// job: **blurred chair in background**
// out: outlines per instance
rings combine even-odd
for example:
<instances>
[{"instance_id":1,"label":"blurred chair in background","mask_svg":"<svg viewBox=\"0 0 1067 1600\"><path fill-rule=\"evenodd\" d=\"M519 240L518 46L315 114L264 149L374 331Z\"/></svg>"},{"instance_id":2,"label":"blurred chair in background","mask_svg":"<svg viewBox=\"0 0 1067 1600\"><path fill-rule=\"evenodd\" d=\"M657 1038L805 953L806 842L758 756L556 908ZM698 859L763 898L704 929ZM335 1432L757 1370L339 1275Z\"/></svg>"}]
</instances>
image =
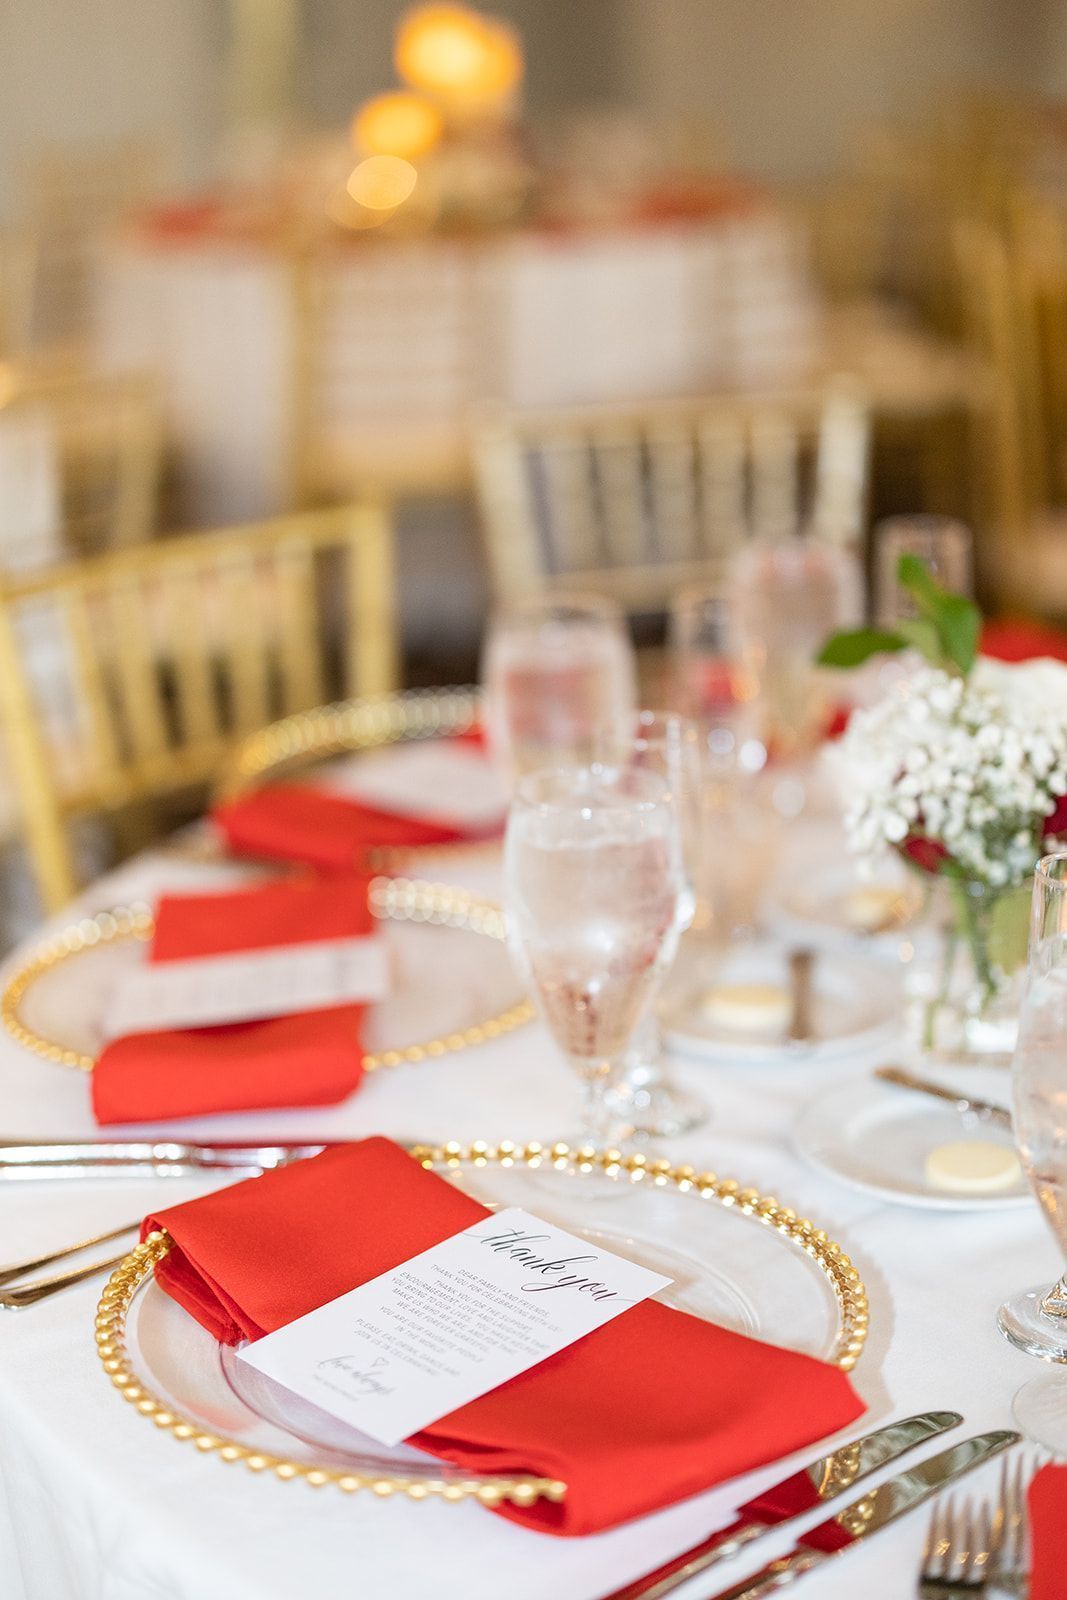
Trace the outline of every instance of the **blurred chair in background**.
<instances>
[{"instance_id":1,"label":"blurred chair in background","mask_svg":"<svg viewBox=\"0 0 1067 1600\"><path fill-rule=\"evenodd\" d=\"M606 592L634 613L662 611L680 585L721 573L738 548L754 535L792 536L804 528L832 543L858 546L863 536L867 477L868 422L864 404L847 391L786 402L687 400L585 410L503 414L487 417L475 427L473 446L476 478L492 585L497 598L514 599L553 585Z\"/></svg>"},{"instance_id":2,"label":"blurred chair in background","mask_svg":"<svg viewBox=\"0 0 1067 1600\"><path fill-rule=\"evenodd\" d=\"M980 572L1000 603L1064 615L1067 611L1067 237L1064 218L1050 205L1020 191L1006 228L961 221L955 235L963 308L972 342L989 361L992 377L975 466L986 504L987 542L978 549Z\"/></svg>"},{"instance_id":3,"label":"blurred chair in background","mask_svg":"<svg viewBox=\"0 0 1067 1600\"><path fill-rule=\"evenodd\" d=\"M136 203L158 196L163 163L160 152L148 141L126 140L89 149L62 147L42 149L23 168L21 186L21 215L36 237L38 251L32 328L35 340L53 343L79 341L87 333L94 257L102 232L122 219Z\"/></svg>"},{"instance_id":4,"label":"blurred chair in background","mask_svg":"<svg viewBox=\"0 0 1067 1600\"><path fill-rule=\"evenodd\" d=\"M163 541L0 582L0 704L26 837L43 900L50 909L63 904L76 890L76 877L66 823L79 815L117 812L132 804L209 784L238 740L274 719L341 694L376 694L395 687L395 645L388 520L380 508L370 504ZM27 661L27 643L45 616L63 639L66 703L41 705Z\"/></svg>"},{"instance_id":5,"label":"blurred chair in background","mask_svg":"<svg viewBox=\"0 0 1067 1600\"><path fill-rule=\"evenodd\" d=\"M152 538L156 532L164 451L164 424L158 387L149 377L56 375L31 363L14 363L6 370L7 388L0 400L0 572L24 572L63 558L131 546Z\"/></svg>"}]
</instances>

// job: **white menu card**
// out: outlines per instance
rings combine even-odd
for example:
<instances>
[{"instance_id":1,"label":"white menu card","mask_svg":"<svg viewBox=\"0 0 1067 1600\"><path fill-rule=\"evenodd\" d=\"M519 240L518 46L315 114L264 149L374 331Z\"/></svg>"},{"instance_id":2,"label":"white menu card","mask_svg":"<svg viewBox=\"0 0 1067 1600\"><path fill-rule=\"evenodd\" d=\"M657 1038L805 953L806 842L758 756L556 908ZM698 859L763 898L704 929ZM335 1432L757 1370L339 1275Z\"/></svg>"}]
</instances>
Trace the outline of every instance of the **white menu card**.
<instances>
[{"instance_id":1,"label":"white menu card","mask_svg":"<svg viewBox=\"0 0 1067 1600\"><path fill-rule=\"evenodd\" d=\"M516 1207L488 1216L392 1270L318 1308L239 1351L239 1358L304 1398L390 1447L554 1354L668 1285L672 1280L559 1229Z\"/></svg>"},{"instance_id":2,"label":"white menu card","mask_svg":"<svg viewBox=\"0 0 1067 1600\"><path fill-rule=\"evenodd\" d=\"M336 763L321 776L320 786L327 791L400 816L427 817L461 832L481 834L503 824L510 799L502 777L482 751L471 745L438 741L418 741Z\"/></svg>"},{"instance_id":3,"label":"white menu card","mask_svg":"<svg viewBox=\"0 0 1067 1600\"><path fill-rule=\"evenodd\" d=\"M384 998L389 993L389 955L385 938L379 933L346 938L308 941L228 954L144 964L130 970L110 992L103 1019L103 1031L108 1040L132 1033L213 1026L260 1020L348 1004L369 1003Z\"/></svg>"}]
</instances>

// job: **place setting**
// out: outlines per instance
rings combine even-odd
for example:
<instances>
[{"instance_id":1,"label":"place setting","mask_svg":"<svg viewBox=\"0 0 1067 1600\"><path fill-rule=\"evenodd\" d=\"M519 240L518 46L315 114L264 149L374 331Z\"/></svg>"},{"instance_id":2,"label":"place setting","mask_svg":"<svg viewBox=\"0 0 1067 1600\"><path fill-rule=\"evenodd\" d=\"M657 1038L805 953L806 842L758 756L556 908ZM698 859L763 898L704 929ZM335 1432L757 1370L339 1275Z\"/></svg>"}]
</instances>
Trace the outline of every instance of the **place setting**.
<instances>
[{"instance_id":1,"label":"place setting","mask_svg":"<svg viewBox=\"0 0 1067 1600\"><path fill-rule=\"evenodd\" d=\"M799 1587L814 1600L1067 1600L1067 570L1059 543L1067 490L1067 129L1062 28L920 5L905 19L872 0L845 17L814 1L784 29L767 7L430 3L159 8L29 8L17 0L4 34L14 73L0 164L0 1370L2 1600L272 1600L353 1594L448 1600L756 1600Z\"/></svg>"}]
</instances>

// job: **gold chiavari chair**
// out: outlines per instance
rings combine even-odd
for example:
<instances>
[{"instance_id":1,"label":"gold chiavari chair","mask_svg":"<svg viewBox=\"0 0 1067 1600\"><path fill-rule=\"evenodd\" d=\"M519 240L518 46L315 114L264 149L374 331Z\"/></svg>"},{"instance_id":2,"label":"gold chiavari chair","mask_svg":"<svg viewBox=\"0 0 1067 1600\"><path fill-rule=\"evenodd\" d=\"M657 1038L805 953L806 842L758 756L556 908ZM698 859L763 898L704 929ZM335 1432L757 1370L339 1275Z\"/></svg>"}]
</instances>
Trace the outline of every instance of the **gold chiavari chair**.
<instances>
[{"instance_id":1,"label":"gold chiavari chair","mask_svg":"<svg viewBox=\"0 0 1067 1600\"><path fill-rule=\"evenodd\" d=\"M66 824L80 814L115 813L124 807L209 784L237 742L274 719L342 694L379 694L394 687L396 664L388 522L379 506L368 504L180 537L64 565L39 574L0 580L0 708L27 842L45 904L53 909L69 899L76 885ZM26 643L43 615L63 634L68 694L62 728L45 721L25 664Z\"/></svg>"},{"instance_id":2,"label":"gold chiavari chair","mask_svg":"<svg viewBox=\"0 0 1067 1600\"><path fill-rule=\"evenodd\" d=\"M983 490L987 542L979 547L980 569L998 602L1067 614L1067 386L1063 375L1067 356L1067 236L1059 216L1021 195L1013 209L1011 227L999 228L972 222L958 224L955 238L964 314L971 340L988 361L992 379L977 444L976 472Z\"/></svg>"},{"instance_id":3,"label":"gold chiavari chair","mask_svg":"<svg viewBox=\"0 0 1067 1600\"><path fill-rule=\"evenodd\" d=\"M36 236L27 228L6 228L0 231L0 360L7 361L22 355L32 344L34 305L38 252Z\"/></svg>"},{"instance_id":4,"label":"gold chiavari chair","mask_svg":"<svg viewBox=\"0 0 1067 1600\"><path fill-rule=\"evenodd\" d=\"M620 407L487 416L475 425L473 440L475 471L492 586L498 598L510 599L541 587L585 588L610 593L632 612L661 609L679 584L720 572L741 544L755 534L792 535L802 524L821 537L842 544L857 544L862 537L867 481L868 422L865 407L855 395L844 389L824 395L769 402L693 399Z\"/></svg>"},{"instance_id":5,"label":"gold chiavari chair","mask_svg":"<svg viewBox=\"0 0 1067 1600\"><path fill-rule=\"evenodd\" d=\"M46 529L6 517L0 519L0 570L25 570L63 555L82 555L139 544L155 534L164 461L165 429L161 396L155 380L137 375L89 375L29 361L12 363L4 369L0 403L0 463L24 441L35 441L38 471L53 478L48 493L54 505L54 526Z\"/></svg>"}]
</instances>

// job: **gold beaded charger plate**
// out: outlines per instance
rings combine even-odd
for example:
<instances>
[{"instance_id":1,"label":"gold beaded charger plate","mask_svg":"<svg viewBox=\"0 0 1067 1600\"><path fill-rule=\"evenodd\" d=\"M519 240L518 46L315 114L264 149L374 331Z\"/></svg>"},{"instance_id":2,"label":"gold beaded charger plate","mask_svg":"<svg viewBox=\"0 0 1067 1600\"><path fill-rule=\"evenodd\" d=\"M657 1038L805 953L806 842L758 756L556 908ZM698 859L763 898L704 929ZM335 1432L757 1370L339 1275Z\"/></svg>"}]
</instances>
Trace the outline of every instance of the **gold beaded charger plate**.
<instances>
[{"instance_id":1,"label":"gold beaded charger plate","mask_svg":"<svg viewBox=\"0 0 1067 1600\"><path fill-rule=\"evenodd\" d=\"M680 1309L774 1344L802 1351L851 1370L862 1351L867 1329L867 1299L858 1272L842 1249L815 1225L773 1199L726 1179L639 1155L555 1146L477 1143L408 1146L414 1157L490 1207L518 1206L674 1279L657 1298ZM280 1478L388 1495L528 1503L541 1495L559 1498L566 1486L537 1477L474 1477L406 1446L388 1450L242 1363L157 1286L152 1267L170 1249L170 1236L160 1231L131 1252L111 1277L98 1307L95 1339L105 1372L124 1398L157 1428L205 1453Z\"/></svg>"},{"instance_id":2,"label":"gold beaded charger plate","mask_svg":"<svg viewBox=\"0 0 1067 1600\"><path fill-rule=\"evenodd\" d=\"M371 880L369 897L372 913L385 924L392 978L392 993L372 1009L366 1023L365 1072L433 1060L500 1037L532 1019L531 1002L515 998L516 980L505 946L505 922L499 907L458 888L411 879L381 877ZM149 906L119 907L76 923L45 943L9 978L0 1000L0 1023L17 1042L41 1058L68 1068L91 1072L103 1040L102 1022L108 996L132 964L142 960L154 926ZM480 936L476 940L450 936L450 930Z\"/></svg>"}]
</instances>

